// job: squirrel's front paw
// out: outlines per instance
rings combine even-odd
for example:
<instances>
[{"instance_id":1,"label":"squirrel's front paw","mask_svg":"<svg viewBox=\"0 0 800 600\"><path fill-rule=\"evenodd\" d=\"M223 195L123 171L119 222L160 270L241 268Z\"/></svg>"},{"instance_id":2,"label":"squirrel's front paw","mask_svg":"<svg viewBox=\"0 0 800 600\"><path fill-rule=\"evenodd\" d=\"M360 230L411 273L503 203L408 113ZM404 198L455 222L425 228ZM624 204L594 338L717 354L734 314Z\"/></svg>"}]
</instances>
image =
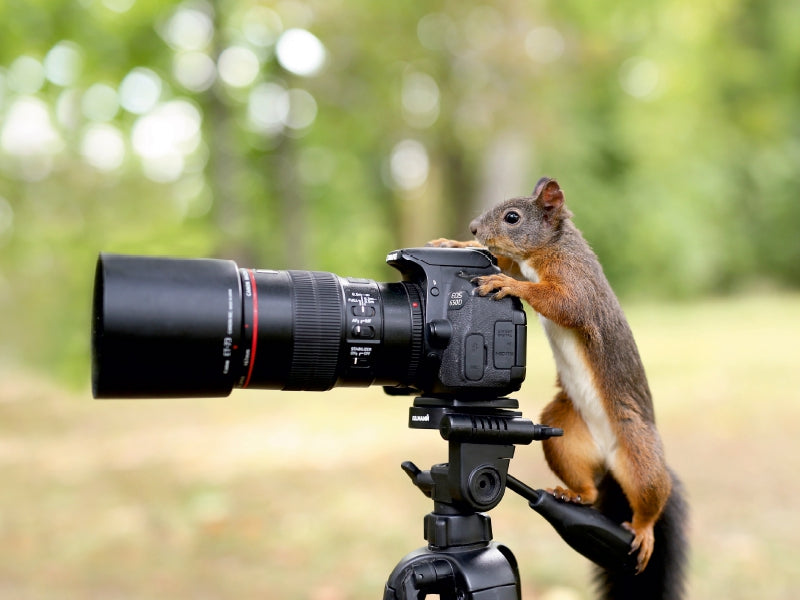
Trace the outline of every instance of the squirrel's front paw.
<instances>
[{"instance_id":1,"label":"squirrel's front paw","mask_svg":"<svg viewBox=\"0 0 800 600\"><path fill-rule=\"evenodd\" d=\"M476 241L462 241L452 240L445 238L437 238L426 243L425 246L430 247L453 248L481 247Z\"/></svg>"},{"instance_id":2,"label":"squirrel's front paw","mask_svg":"<svg viewBox=\"0 0 800 600\"><path fill-rule=\"evenodd\" d=\"M520 282L510 276L500 273L497 274L477 277L471 281L477 284L476 292L481 296L486 296L495 291L493 299L498 300L510 295L519 297L518 288Z\"/></svg>"},{"instance_id":3,"label":"squirrel's front paw","mask_svg":"<svg viewBox=\"0 0 800 600\"><path fill-rule=\"evenodd\" d=\"M561 501L574 503L577 504L591 504L590 502L586 502L584 498L579 494L567 488L556 486L558 487L545 489L545 491Z\"/></svg>"}]
</instances>

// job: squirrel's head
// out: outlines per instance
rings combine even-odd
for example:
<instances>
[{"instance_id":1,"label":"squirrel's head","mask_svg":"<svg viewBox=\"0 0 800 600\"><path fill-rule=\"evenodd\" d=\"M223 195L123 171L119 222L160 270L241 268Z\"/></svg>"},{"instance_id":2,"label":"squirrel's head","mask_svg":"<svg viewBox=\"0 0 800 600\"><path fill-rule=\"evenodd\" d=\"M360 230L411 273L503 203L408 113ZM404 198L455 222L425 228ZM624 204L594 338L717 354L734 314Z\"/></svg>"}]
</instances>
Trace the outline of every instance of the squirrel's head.
<instances>
[{"instance_id":1,"label":"squirrel's head","mask_svg":"<svg viewBox=\"0 0 800 600\"><path fill-rule=\"evenodd\" d=\"M495 206L471 222L470 229L477 240L495 254L516 259L525 259L532 251L549 243L558 232L562 222L572 216L564 204L564 195L556 180L544 177L538 181L531 196L509 199Z\"/></svg>"}]
</instances>

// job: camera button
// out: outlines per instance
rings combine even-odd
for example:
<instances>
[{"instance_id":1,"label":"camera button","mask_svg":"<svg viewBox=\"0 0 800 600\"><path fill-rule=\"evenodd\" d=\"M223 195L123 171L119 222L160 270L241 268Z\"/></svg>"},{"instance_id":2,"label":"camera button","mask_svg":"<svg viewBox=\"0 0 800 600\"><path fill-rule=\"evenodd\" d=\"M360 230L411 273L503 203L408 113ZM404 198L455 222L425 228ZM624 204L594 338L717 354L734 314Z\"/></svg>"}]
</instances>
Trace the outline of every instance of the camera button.
<instances>
[{"instance_id":1,"label":"camera button","mask_svg":"<svg viewBox=\"0 0 800 600\"><path fill-rule=\"evenodd\" d=\"M358 368L366 368L370 367L370 362L369 357L358 356L353 358L352 366Z\"/></svg>"},{"instance_id":2,"label":"camera button","mask_svg":"<svg viewBox=\"0 0 800 600\"><path fill-rule=\"evenodd\" d=\"M445 348L449 343L453 334L453 328L451 322L445 319L433 319L427 326L429 340L431 345L437 348Z\"/></svg>"},{"instance_id":3,"label":"camera button","mask_svg":"<svg viewBox=\"0 0 800 600\"><path fill-rule=\"evenodd\" d=\"M375 330L372 326L366 325L355 325L352 330L353 337L360 338L365 338L369 339L374 338L375 334Z\"/></svg>"},{"instance_id":4,"label":"camera button","mask_svg":"<svg viewBox=\"0 0 800 600\"><path fill-rule=\"evenodd\" d=\"M352 315L360 317L371 317L375 315L375 308L371 306L361 305L352 306Z\"/></svg>"}]
</instances>

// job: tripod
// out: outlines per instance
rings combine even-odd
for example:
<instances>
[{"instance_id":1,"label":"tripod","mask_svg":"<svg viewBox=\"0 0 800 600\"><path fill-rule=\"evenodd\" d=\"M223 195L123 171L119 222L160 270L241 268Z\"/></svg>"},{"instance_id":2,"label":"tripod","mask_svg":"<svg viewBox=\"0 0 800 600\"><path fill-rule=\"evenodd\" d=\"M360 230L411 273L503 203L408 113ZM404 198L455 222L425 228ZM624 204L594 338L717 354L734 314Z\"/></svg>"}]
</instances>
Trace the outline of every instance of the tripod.
<instances>
[{"instance_id":1,"label":"tripod","mask_svg":"<svg viewBox=\"0 0 800 600\"><path fill-rule=\"evenodd\" d=\"M449 461L424 471L408 461L401 465L416 487L433 500L434 508L424 519L424 534L428 545L405 556L390 574L385 587L384 600L420 600L430 594L438 594L441 600L517 600L521 599L520 578L516 559L507 547L492 540L491 519L484 513L499 504L507 487L529 500L530 506L545 517L574 549L606 568L634 570L636 559L629 553L632 534L591 508L562 502L541 490L534 490L507 473L515 444L525 444L564 434L560 429L535 424L523 418L515 400L504 398L474 403L448 399L418 397L410 410L409 428L438 429L448 444Z\"/></svg>"}]
</instances>

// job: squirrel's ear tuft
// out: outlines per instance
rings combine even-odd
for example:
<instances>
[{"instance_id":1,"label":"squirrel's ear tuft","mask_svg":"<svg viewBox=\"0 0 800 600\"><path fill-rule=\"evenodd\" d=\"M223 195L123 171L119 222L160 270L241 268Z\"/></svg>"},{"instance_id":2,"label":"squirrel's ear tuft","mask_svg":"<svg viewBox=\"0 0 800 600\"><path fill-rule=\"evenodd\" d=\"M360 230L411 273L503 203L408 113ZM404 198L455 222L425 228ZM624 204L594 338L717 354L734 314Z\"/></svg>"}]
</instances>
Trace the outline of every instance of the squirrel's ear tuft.
<instances>
[{"instance_id":1,"label":"squirrel's ear tuft","mask_svg":"<svg viewBox=\"0 0 800 600\"><path fill-rule=\"evenodd\" d=\"M557 181L549 178L543 177L536 184L533 195L536 200L544 209L549 210L560 208L564 202L564 195Z\"/></svg>"},{"instance_id":2,"label":"squirrel's ear tuft","mask_svg":"<svg viewBox=\"0 0 800 600\"><path fill-rule=\"evenodd\" d=\"M534 187L532 194L533 198L537 198L541 192L543 188L551 179L548 177L543 177L539 179Z\"/></svg>"}]
</instances>

